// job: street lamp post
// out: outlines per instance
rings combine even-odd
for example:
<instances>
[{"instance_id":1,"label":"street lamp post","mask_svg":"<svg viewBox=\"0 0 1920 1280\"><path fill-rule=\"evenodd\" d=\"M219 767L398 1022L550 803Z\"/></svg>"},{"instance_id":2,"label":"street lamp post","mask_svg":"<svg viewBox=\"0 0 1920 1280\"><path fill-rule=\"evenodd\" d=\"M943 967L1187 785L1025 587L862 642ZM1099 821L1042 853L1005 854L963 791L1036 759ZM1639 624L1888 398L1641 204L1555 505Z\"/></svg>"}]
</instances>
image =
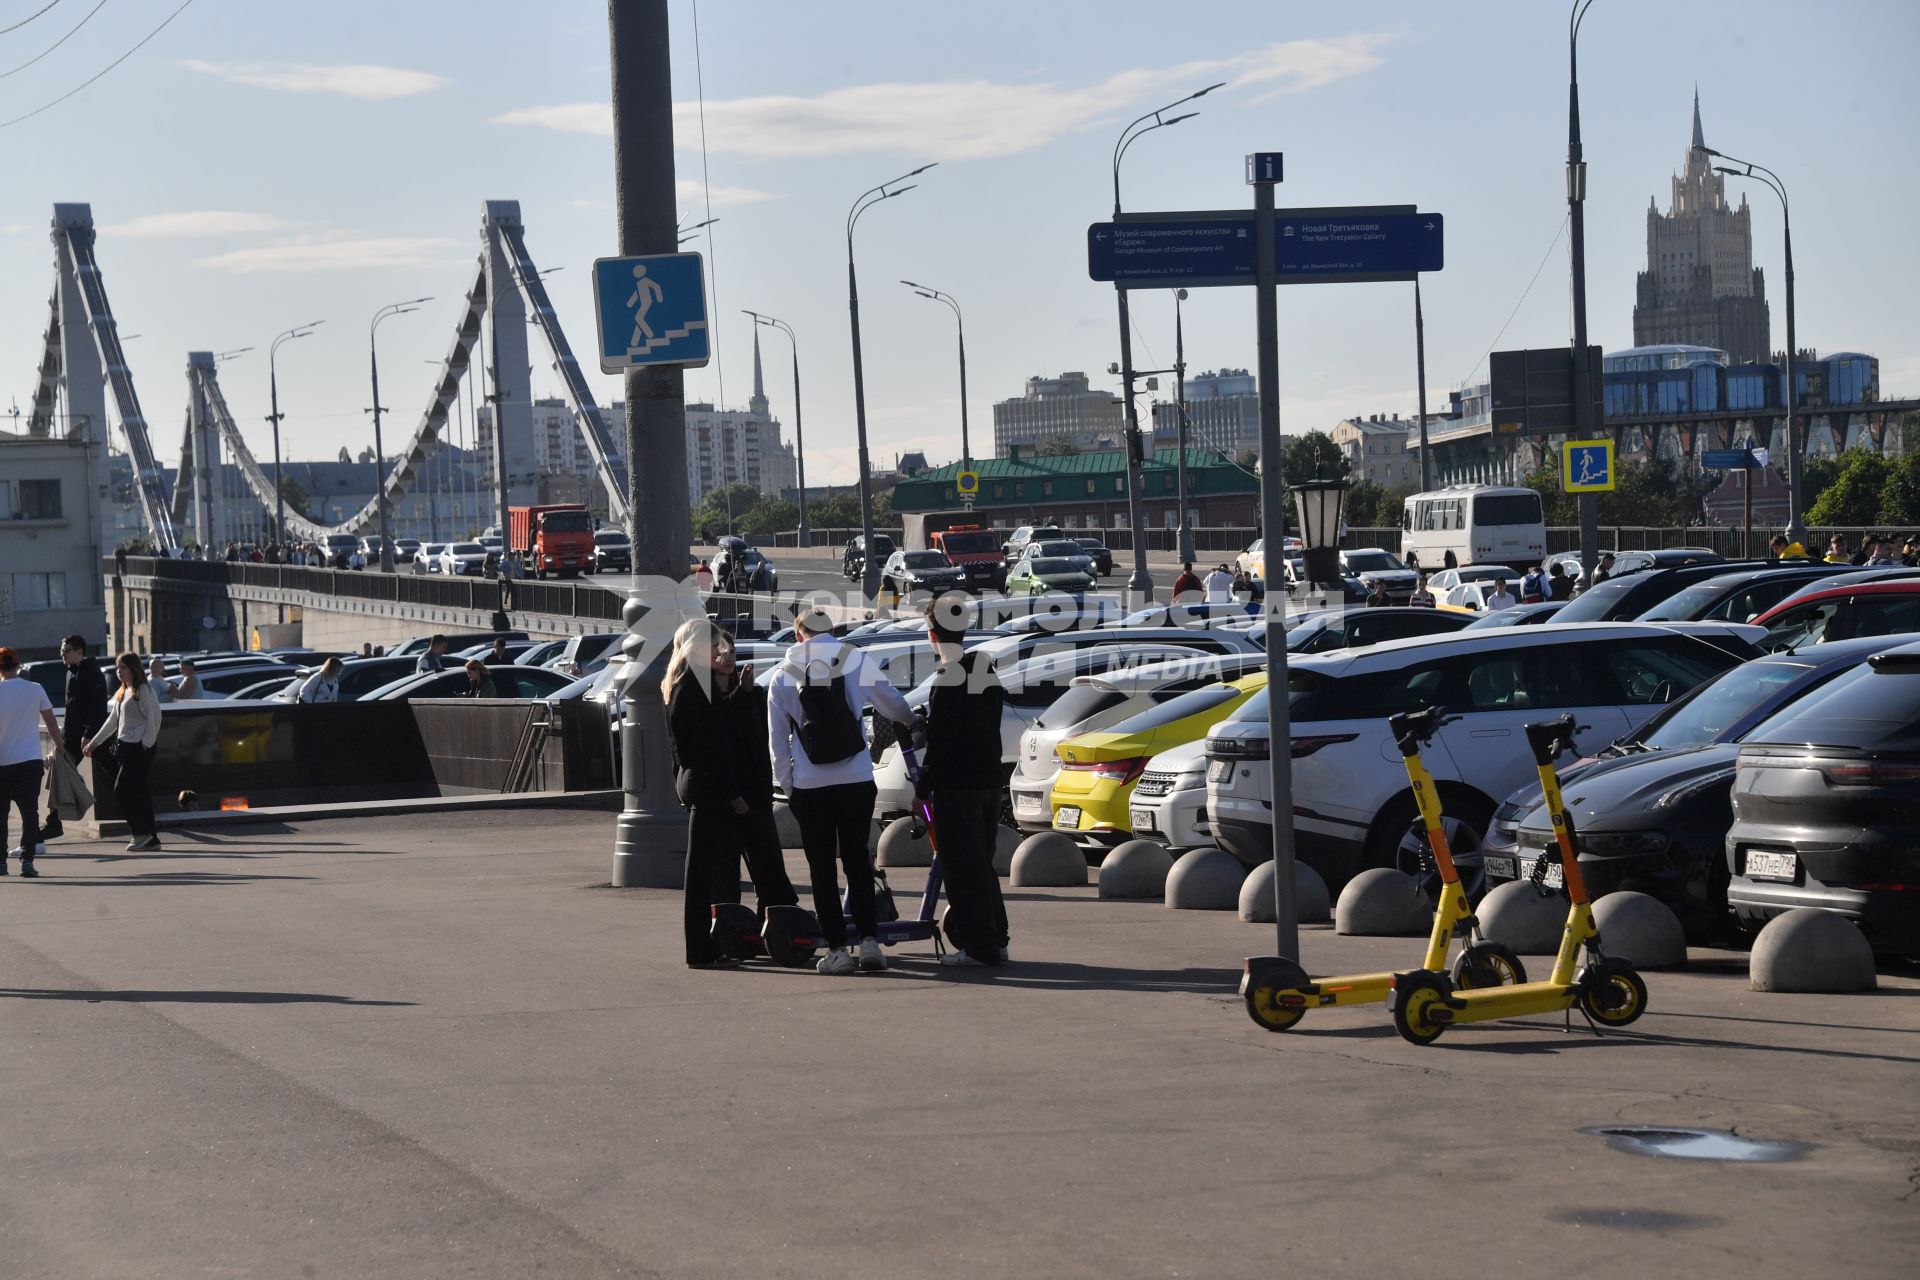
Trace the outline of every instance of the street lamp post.
<instances>
[{"instance_id":1,"label":"street lamp post","mask_svg":"<svg viewBox=\"0 0 1920 1280\"><path fill-rule=\"evenodd\" d=\"M1697 143L1694 149L1708 156L1727 161L1727 165L1715 166L1713 172L1732 177L1753 179L1767 185L1781 201L1783 216L1786 325L1786 346L1783 369L1783 390L1787 438L1789 508L1786 535L1791 542L1804 542L1803 511L1803 448L1797 423L1794 365L1796 353L1795 304L1795 281L1791 240L1790 209L1788 195L1783 181L1768 168L1736 158Z\"/></svg>"},{"instance_id":2,"label":"street lamp post","mask_svg":"<svg viewBox=\"0 0 1920 1280\"><path fill-rule=\"evenodd\" d=\"M797 354L797 339L790 325L784 321L747 310L747 314L758 324L778 329L788 337L792 353L792 367L795 402L794 411L796 486L798 509L797 541L801 549L811 548L804 467L804 441L802 423L800 376Z\"/></svg>"},{"instance_id":3,"label":"street lamp post","mask_svg":"<svg viewBox=\"0 0 1920 1280\"><path fill-rule=\"evenodd\" d=\"M1589 378L1583 212L1586 174L1580 128L1577 76L1577 39L1581 22L1594 0L1574 0L1569 23L1569 148L1566 174L1572 285L1573 338L1572 385L1576 434L1581 439L1593 439L1592 393ZM1592 582L1597 562L1598 527L1596 494L1580 493L1578 503L1583 581Z\"/></svg>"},{"instance_id":4,"label":"street lamp post","mask_svg":"<svg viewBox=\"0 0 1920 1280\"><path fill-rule=\"evenodd\" d=\"M968 406L964 325L961 309L955 299L945 292L902 279L901 283L911 288L919 296L944 303L955 314L958 338L958 358L960 395L961 455L961 468L971 470L972 462L968 421Z\"/></svg>"},{"instance_id":5,"label":"street lamp post","mask_svg":"<svg viewBox=\"0 0 1920 1280\"><path fill-rule=\"evenodd\" d=\"M1177 450L1178 558L1183 565L1192 563L1196 557L1193 531L1189 509L1188 465L1189 427L1184 391L1185 366L1182 305L1189 295L1185 288L1176 290L1176 358L1175 362L1177 429Z\"/></svg>"},{"instance_id":6,"label":"street lamp post","mask_svg":"<svg viewBox=\"0 0 1920 1280\"><path fill-rule=\"evenodd\" d=\"M851 206L846 222L850 322L855 398L859 485L863 541L863 595L870 604L878 595L881 566L873 554L874 525L864 391L864 382L857 287L853 246L853 231L859 217L876 203L904 194L918 184L899 185L935 166L934 161L864 192Z\"/></svg>"},{"instance_id":7,"label":"street lamp post","mask_svg":"<svg viewBox=\"0 0 1920 1280\"><path fill-rule=\"evenodd\" d=\"M308 336L322 321L315 321L289 330L275 337L270 344L269 360L270 368L270 398L271 410L268 420L272 424L274 455L274 484L276 492L275 519L275 540L284 549L286 542L280 427L283 417L278 405L277 390L277 373L275 361L278 347L284 342Z\"/></svg>"},{"instance_id":8,"label":"street lamp post","mask_svg":"<svg viewBox=\"0 0 1920 1280\"><path fill-rule=\"evenodd\" d=\"M369 412L373 415L375 452L377 527L380 544L380 572L391 573L395 570L390 536L384 470L384 456L381 427L383 408L380 402L377 357L375 338L379 324L386 318L416 310L420 304L431 301L430 296L387 305L376 312L369 326L369 349L373 405Z\"/></svg>"},{"instance_id":9,"label":"street lamp post","mask_svg":"<svg viewBox=\"0 0 1920 1280\"><path fill-rule=\"evenodd\" d=\"M1128 290L1116 281L1125 428L1127 436L1128 508L1132 531L1134 568L1128 582L1128 593L1135 604L1151 601L1153 583L1147 568L1147 553L1142 486L1144 451L1140 435L1134 394ZM1112 160L1113 216L1117 222L1121 216L1120 167L1129 146L1144 134L1192 118L1197 112L1168 117L1165 113L1225 85L1220 81L1129 122L1115 144Z\"/></svg>"}]
</instances>

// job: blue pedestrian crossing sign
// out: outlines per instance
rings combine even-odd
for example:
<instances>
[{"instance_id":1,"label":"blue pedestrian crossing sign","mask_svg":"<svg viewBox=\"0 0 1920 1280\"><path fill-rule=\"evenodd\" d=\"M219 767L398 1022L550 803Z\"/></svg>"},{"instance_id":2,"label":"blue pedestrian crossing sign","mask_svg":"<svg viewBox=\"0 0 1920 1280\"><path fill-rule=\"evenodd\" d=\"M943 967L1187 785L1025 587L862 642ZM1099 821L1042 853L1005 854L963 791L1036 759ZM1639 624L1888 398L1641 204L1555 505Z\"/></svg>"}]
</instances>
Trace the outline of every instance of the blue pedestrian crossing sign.
<instances>
[{"instance_id":1,"label":"blue pedestrian crossing sign","mask_svg":"<svg viewBox=\"0 0 1920 1280\"><path fill-rule=\"evenodd\" d=\"M1609 491L1615 489L1614 450L1612 442L1607 440L1567 441L1562 446L1562 487L1564 492L1575 493Z\"/></svg>"},{"instance_id":2,"label":"blue pedestrian crossing sign","mask_svg":"<svg viewBox=\"0 0 1920 1280\"><path fill-rule=\"evenodd\" d=\"M593 267L601 371L611 374L654 365L704 366L711 356L702 256L698 253L667 254L597 259Z\"/></svg>"}]
</instances>

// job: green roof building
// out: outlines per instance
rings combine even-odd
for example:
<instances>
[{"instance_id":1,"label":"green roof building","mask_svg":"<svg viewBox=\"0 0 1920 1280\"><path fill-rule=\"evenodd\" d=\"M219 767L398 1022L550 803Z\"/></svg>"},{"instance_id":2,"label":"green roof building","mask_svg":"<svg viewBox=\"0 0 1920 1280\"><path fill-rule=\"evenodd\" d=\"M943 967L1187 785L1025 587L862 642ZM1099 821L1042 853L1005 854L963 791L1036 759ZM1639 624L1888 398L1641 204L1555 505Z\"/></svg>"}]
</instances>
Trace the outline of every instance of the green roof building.
<instances>
[{"instance_id":1,"label":"green roof building","mask_svg":"<svg viewBox=\"0 0 1920 1280\"><path fill-rule=\"evenodd\" d=\"M973 513L983 524L1005 526L1047 522L1063 528L1104 529L1129 527L1125 453L1101 452L1076 455L977 460L979 487L973 498ZM1255 474L1214 453L1189 449L1187 462L1189 504L1198 527L1250 526L1256 523L1259 484ZM959 464L950 464L898 483L890 510L900 514L961 511L965 503L957 487ZM1143 466L1143 502L1148 528L1174 528L1177 524L1177 450L1156 450Z\"/></svg>"}]
</instances>

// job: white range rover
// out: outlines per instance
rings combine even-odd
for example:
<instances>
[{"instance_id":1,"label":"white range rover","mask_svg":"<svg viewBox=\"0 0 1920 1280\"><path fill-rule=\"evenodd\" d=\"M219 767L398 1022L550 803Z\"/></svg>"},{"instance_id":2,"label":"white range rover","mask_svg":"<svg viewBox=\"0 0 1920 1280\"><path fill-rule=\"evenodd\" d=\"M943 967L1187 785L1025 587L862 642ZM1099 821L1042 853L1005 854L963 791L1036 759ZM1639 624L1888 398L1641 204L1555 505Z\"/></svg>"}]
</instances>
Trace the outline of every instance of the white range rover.
<instances>
[{"instance_id":1,"label":"white range rover","mask_svg":"<svg viewBox=\"0 0 1920 1280\"><path fill-rule=\"evenodd\" d=\"M1447 834L1470 886L1478 885L1478 844L1500 800L1535 776L1523 727L1571 711L1577 716L1576 750L1582 755L1596 752L1705 679L1739 663L1743 641L1642 622L1467 631L1294 659L1288 667L1294 822L1299 857L1317 869L1336 893L1359 870L1384 865L1419 874L1425 839L1400 755L1387 728L1387 716L1437 704L1453 715L1422 754L1438 783ZM1207 813L1217 842L1251 867L1271 858L1268 699L1256 696L1207 738Z\"/></svg>"}]
</instances>

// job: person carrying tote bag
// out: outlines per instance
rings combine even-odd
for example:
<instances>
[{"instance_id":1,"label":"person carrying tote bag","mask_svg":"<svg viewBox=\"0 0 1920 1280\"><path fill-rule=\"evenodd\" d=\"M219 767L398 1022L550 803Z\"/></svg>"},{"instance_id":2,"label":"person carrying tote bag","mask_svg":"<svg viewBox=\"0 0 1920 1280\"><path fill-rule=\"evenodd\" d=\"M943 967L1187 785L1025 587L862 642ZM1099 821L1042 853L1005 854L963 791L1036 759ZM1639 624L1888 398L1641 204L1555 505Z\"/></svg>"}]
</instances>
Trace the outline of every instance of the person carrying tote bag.
<instances>
[{"instance_id":1,"label":"person carrying tote bag","mask_svg":"<svg viewBox=\"0 0 1920 1280\"><path fill-rule=\"evenodd\" d=\"M128 824L131 839L126 848L133 853L159 850L153 806L148 784L162 715L160 702L136 653L122 653L115 664L121 686L110 702L107 723L86 743L84 754L91 757L101 744L112 743L117 772L113 791Z\"/></svg>"}]
</instances>

